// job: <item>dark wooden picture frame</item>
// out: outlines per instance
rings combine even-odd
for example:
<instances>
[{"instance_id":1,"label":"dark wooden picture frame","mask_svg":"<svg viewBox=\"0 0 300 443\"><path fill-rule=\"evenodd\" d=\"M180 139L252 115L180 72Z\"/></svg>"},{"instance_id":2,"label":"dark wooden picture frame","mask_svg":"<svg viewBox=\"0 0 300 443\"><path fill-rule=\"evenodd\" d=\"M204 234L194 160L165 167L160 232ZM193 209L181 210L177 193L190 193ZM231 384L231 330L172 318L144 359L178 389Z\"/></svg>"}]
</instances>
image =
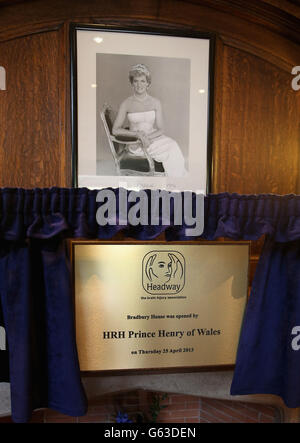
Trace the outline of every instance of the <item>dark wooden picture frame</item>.
<instances>
[{"instance_id":1,"label":"dark wooden picture frame","mask_svg":"<svg viewBox=\"0 0 300 443\"><path fill-rule=\"evenodd\" d=\"M189 190L207 193L211 192L212 167L212 147L215 35L211 33L198 32L175 27L169 28L127 25L126 26L70 24L71 55L71 81L72 183L74 187L82 186L97 189L105 187L150 188L182 191ZM173 164L174 177L167 174L166 168L161 160L153 159L143 144L141 156L145 157L137 167L139 159L132 159L132 143L137 140L116 139L111 132L110 121L107 125L106 98L110 101L117 100L115 90L119 88L118 96L126 97L125 86L121 85L116 74L116 81L111 79L116 72L122 71L122 75L129 86L128 71L130 64L145 60L156 73L156 89L163 91L164 97L161 104L169 109L167 118L163 119L169 123L169 133L165 134L176 142L181 150L186 167L186 175L176 177L177 169ZM89 33L94 38L113 37L118 44L115 50L106 50L95 49L93 43L80 43L78 36L86 40ZM138 48L141 43L145 49L142 55L137 55L139 49L126 51L126 45L123 40L130 38ZM179 43L183 45L182 53L193 44L192 55L180 56ZM160 48L166 40L170 56ZM83 66L87 74L87 78L82 78ZM100 171L106 161L108 170ZM88 58L89 62L83 62L82 53ZM103 77L103 82L99 81L100 70ZM106 156L106 160L99 159L101 155ZM155 89L155 80L150 87ZM173 71L178 72L177 78ZM87 49L81 49L87 44ZM173 136L172 131L178 134ZM106 70L101 70L104 65Z\"/></svg>"}]
</instances>

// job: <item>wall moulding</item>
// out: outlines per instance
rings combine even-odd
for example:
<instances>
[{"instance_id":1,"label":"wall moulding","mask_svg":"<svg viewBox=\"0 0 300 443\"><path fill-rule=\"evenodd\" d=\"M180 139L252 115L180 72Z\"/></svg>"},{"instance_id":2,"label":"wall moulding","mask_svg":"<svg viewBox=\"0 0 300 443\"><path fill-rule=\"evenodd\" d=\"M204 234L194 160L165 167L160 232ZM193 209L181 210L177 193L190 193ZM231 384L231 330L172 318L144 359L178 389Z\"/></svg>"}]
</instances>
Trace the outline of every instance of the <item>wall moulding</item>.
<instances>
[{"instance_id":1,"label":"wall moulding","mask_svg":"<svg viewBox=\"0 0 300 443\"><path fill-rule=\"evenodd\" d=\"M239 18L245 19L255 24L259 24L285 37L294 42L300 43L299 29L300 23L300 10L296 5L289 1L265 0L267 1L256 0L248 1L246 4L244 0L231 0L230 3L226 0L218 0L217 4L211 4L211 0L201 0L202 4L213 8L216 10L230 13Z\"/></svg>"},{"instance_id":2,"label":"wall moulding","mask_svg":"<svg viewBox=\"0 0 300 443\"><path fill-rule=\"evenodd\" d=\"M64 26L64 22L60 22L54 21L55 22L50 22L32 23L20 28L20 26L14 26L3 29L0 33L0 43L5 42L19 38L23 38L42 33L56 31L60 30Z\"/></svg>"},{"instance_id":3,"label":"wall moulding","mask_svg":"<svg viewBox=\"0 0 300 443\"><path fill-rule=\"evenodd\" d=\"M74 20L75 23L89 23L100 26L111 26L117 29L121 27L134 30L138 28L153 31L164 31L199 32L212 32L221 40L223 44L249 53L269 62L282 70L290 73L292 66L296 65L299 61L299 44L289 41L268 29L268 41L272 41L274 37L278 40L274 46L266 45L264 41L260 39L255 40L246 35L239 35L235 32L231 32L229 26L227 30L222 30L212 27L208 23L203 26L200 23L196 24L192 24L188 21L160 20L144 19L139 19L117 18L115 17L107 18L96 17L91 19Z\"/></svg>"},{"instance_id":4,"label":"wall moulding","mask_svg":"<svg viewBox=\"0 0 300 443\"><path fill-rule=\"evenodd\" d=\"M128 27L128 29L144 28L148 30L172 30L191 31L212 32L219 36L225 44L248 52L270 62L284 70L290 72L290 67L298 64L299 52L299 45L296 39L290 39L285 35L269 27L263 28L264 38L261 37L263 23L253 23L254 17L252 17L248 10L241 16L239 12L229 17L228 13L234 6L225 13L224 6L207 8L207 4L202 5L181 1L175 2L179 6L184 4L188 12L183 16L179 16L177 11L170 15L165 9L171 1L167 0L157 12L157 17L143 17L130 14L126 16L111 14L102 17L98 12L94 14L76 16L76 7L74 15L61 18L42 20L38 13L31 18L31 22L27 20L22 24L11 25L7 22L1 24L0 42L26 37L34 34L58 30L63 26L72 22L77 23L95 24L103 26ZM0 4L1 11L6 9ZM16 14L18 4L15 4ZM299 20L293 16L293 20Z\"/></svg>"},{"instance_id":5,"label":"wall moulding","mask_svg":"<svg viewBox=\"0 0 300 443\"><path fill-rule=\"evenodd\" d=\"M277 54L275 54L252 44L251 43L236 39L229 36L222 35L221 39L224 45L234 48L255 56L259 58L272 64L283 71L290 73L291 71L291 66L293 66L293 60L288 60Z\"/></svg>"},{"instance_id":6,"label":"wall moulding","mask_svg":"<svg viewBox=\"0 0 300 443\"><path fill-rule=\"evenodd\" d=\"M175 2L171 0L167 0L162 3L159 18L160 20L167 19L165 20L179 21L184 25L193 25L199 27L204 27L205 31L217 33L222 39L230 38L244 45L248 43L255 48L261 49L275 57L279 57L295 66L295 60L299 58L299 49L298 38L288 38L288 36L282 33L282 27L274 28L265 25L259 21L260 16L247 17L249 1L244 3L245 14L240 14L235 6L231 6L231 2L227 2L227 10L224 6L220 8L213 2L208 1L199 3L200 2L176 2L176 9L171 5ZM299 18L291 16L297 23L300 22Z\"/></svg>"},{"instance_id":7,"label":"wall moulding","mask_svg":"<svg viewBox=\"0 0 300 443\"><path fill-rule=\"evenodd\" d=\"M108 26L118 28L127 28L132 30L143 29L147 31L155 31L210 32L214 33L221 40L223 44L243 51L269 62L282 70L290 73L291 67L297 64L299 60L299 45L295 43L289 42L284 38L274 34L281 42L280 46L276 46L276 52L273 47L264 46L263 42L252 40L243 35L239 36L229 30L221 31L208 25L203 26L200 24L195 25L184 22L167 20L137 19L119 18L113 17L107 18L96 17L89 19L82 18L74 20L74 23L83 23L96 25L105 27ZM272 40L272 31L267 31L270 35L270 40ZM288 51L286 48L288 43Z\"/></svg>"}]
</instances>

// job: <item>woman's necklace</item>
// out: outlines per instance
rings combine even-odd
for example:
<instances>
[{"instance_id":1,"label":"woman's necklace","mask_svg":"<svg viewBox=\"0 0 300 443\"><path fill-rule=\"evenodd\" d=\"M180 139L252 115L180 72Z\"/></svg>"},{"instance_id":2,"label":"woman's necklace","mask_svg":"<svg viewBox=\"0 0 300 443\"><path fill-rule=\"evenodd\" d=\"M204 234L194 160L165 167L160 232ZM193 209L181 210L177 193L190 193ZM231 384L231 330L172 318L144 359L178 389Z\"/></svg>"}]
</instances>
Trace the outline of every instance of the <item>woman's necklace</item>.
<instances>
[{"instance_id":1,"label":"woman's necklace","mask_svg":"<svg viewBox=\"0 0 300 443\"><path fill-rule=\"evenodd\" d=\"M146 92L145 96L140 97L134 94L134 97L137 101L141 102L145 102L149 97L149 96Z\"/></svg>"}]
</instances>

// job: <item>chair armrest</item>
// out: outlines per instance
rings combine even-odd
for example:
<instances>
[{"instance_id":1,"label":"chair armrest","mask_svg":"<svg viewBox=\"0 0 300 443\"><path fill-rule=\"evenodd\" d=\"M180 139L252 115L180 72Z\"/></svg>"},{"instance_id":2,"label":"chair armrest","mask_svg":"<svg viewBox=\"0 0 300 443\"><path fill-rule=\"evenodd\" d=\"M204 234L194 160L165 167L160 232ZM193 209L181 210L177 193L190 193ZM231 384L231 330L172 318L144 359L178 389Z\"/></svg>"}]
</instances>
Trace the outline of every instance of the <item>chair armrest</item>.
<instances>
[{"instance_id":1,"label":"chair armrest","mask_svg":"<svg viewBox=\"0 0 300 443\"><path fill-rule=\"evenodd\" d=\"M120 143L123 144L134 144L140 141L139 139L135 137L125 136L111 136L111 140L114 142Z\"/></svg>"},{"instance_id":2,"label":"chair armrest","mask_svg":"<svg viewBox=\"0 0 300 443\"><path fill-rule=\"evenodd\" d=\"M114 142L120 143L126 145L126 146L134 144L139 143L148 162L150 171L153 172L155 171L154 160L152 159L147 151L147 149L143 142L139 139L134 137L124 136L111 136L111 140Z\"/></svg>"}]
</instances>

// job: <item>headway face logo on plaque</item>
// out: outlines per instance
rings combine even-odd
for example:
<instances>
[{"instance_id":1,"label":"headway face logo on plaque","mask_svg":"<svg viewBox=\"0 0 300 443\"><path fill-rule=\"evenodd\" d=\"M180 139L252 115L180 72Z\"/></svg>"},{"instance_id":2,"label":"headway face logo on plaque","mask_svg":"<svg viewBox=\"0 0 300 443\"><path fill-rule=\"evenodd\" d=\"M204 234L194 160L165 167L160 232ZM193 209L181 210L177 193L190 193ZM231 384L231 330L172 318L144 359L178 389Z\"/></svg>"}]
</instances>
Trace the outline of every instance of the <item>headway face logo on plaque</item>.
<instances>
[{"instance_id":1,"label":"headway face logo on plaque","mask_svg":"<svg viewBox=\"0 0 300 443\"><path fill-rule=\"evenodd\" d=\"M182 254L177 251L170 251L152 250L144 256L142 265L143 287L146 292L153 295L166 295L177 294L183 289L185 282L185 260Z\"/></svg>"}]
</instances>

